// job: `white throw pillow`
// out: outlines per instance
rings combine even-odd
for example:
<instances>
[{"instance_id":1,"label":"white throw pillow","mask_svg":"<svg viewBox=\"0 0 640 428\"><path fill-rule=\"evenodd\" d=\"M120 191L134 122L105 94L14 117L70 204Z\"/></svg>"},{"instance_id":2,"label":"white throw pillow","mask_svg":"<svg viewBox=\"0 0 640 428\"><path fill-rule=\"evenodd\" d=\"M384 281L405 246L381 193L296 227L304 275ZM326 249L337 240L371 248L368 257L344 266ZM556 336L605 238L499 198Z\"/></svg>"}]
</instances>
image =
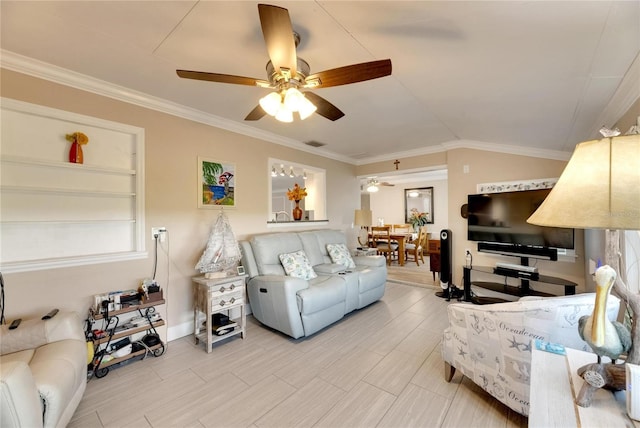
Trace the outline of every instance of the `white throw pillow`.
<instances>
[{"instance_id":1,"label":"white throw pillow","mask_svg":"<svg viewBox=\"0 0 640 428\"><path fill-rule=\"evenodd\" d=\"M291 276L308 280L318 277L303 250L300 250L295 252L280 254L279 258L288 276Z\"/></svg>"},{"instance_id":2,"label":"white throw pillow","mask_svg":"<svg viewBox=\"0 0 640 428\"><path fill-rule=\"evenodd\" d=\"M355 269L355 264L345 244L327 244L327 250L333 263L344 265L348 269Z\"/></svg>"}]
</instances>

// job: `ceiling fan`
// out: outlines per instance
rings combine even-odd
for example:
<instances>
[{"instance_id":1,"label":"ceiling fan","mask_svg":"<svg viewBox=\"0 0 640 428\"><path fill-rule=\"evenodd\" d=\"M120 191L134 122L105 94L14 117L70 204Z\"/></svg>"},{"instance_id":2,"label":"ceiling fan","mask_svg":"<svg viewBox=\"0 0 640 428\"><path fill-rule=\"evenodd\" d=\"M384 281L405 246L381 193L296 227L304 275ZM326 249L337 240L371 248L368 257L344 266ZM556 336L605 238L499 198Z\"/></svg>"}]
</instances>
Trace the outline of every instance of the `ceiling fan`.
<instances>
[{"instance_id":1,"label":"ceiling fan","mask_svg":"<svg viewBox=\"0 0 640 428\"><path fill-rule=\"evenodd\" d=\"M305 119L315 112L328 119L334 121L344 116L342 111L325 99L310 91L301 92L300 89L316 89L350 84L391 75L392 67L390 59L367 62L340 67L311 74L309 64L303 59L296 56L296 48L300 40L299 34L294 33L287 8L258 3L258 8L262 31L270 60L266 66L267 80L248 77L197 71L177 70L178 77L215 82L246 85L274 89L275 91L260 99L260 103L244 118L249 121L258 120L268 114L283 122L292 122L294 112L298 112L301 119Z\"/></svg>"},{"instance_id":2,"label":"ceiling fan","mask_svg":"<svg viewBox=\"0 0 640 428\"><path fill-rule=\"evenodd\" d=\"M379 190L379 186L383 186L392 187L396 185L388 182L382 182L378 181L375 177L368 179L366 187L366 190L371 193L376 192Z\"/></svg>"}]
</instances>

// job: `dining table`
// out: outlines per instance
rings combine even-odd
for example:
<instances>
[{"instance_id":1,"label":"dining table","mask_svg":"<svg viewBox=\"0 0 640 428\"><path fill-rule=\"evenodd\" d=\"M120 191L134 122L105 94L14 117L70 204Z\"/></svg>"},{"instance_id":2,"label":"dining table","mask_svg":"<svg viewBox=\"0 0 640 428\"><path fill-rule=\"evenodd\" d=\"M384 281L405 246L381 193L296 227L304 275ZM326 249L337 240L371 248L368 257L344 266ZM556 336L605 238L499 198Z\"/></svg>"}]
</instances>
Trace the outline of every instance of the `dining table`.
<instances>
[{"instance_id":1,"label":"dining table","mask_svg":"<svg viewBox=\"0 0 640 428\"><path fill-rule=\"evenodd\" d=\"M405 245L410 239L414 239L417 234L413 233L403 232L391 232L390 235L391 240L396 242L398 245L398 262L400 266L404 266L405 260ZM369 241L371 242L373 239L373 234L369 231Z\"/></svg>"}]
</instances>

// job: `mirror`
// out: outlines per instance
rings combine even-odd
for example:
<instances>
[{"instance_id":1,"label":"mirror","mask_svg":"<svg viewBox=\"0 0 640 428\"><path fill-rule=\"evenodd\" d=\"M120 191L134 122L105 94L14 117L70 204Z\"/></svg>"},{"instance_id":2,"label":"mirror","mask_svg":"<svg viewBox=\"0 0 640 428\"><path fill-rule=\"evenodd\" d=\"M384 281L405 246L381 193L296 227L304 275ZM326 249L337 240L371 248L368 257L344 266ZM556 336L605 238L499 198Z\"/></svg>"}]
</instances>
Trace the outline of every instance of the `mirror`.
<instances>
[{"instance_id":1,"label":"mirror","mask_svg":"<svg viewBox=\"0 0 640 428\"><path fill-rule=\"evenodd\" d=\"M417 188L405 189L405 222L409 224L413 224L415 217L412 219L413 214L422 215L423 221L426 220L423 224L434 224L433 207L433 187L424 187L422 188Z\"/></svg>"}]
</instances>

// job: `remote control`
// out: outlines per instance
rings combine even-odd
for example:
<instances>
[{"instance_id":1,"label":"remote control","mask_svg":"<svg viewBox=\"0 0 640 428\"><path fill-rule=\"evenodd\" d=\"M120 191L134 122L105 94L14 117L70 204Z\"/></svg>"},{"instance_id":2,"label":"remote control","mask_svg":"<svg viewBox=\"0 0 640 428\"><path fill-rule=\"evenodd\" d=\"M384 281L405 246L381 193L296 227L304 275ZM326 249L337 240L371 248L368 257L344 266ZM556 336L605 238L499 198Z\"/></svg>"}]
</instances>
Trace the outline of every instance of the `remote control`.
<instances>
[{"instance_id":1,"label":"remote control","mask_svg":"<svg viewBox=\"0 0 640 428\"><path fill-rule=\"evenodd\" d=\"M59 310L58 309L54 309L42 317L42 320L47 320L52 318L57 314Z\"/></svg>"},{"instance_id":2,"label":"remote control","mask_svg":"<svg viewBox=\"0 0 640 428\"><path fill-rule=\"evenodd\" d=\"M10 324L9 329L10 330L12 330L17 328L21 322L21 319L16 319Z\"/></svg>"}]
</instances>

